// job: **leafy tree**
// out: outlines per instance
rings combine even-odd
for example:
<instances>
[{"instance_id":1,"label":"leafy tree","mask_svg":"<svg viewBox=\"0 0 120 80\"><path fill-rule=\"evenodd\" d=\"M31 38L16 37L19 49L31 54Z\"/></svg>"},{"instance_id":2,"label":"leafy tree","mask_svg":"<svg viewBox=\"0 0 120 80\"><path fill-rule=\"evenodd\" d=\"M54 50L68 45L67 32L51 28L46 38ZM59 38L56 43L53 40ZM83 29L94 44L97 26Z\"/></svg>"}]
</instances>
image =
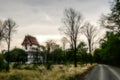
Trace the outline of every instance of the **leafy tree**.
<instances>
[{"instance_id":1,"label":"leafy tree","mask_svg":"<svg viewBox=\"0 0 120 80\"><path fill-rule=\"evenodd\" d=\"M94 61L94 62L101 63L102 63L101 52L103 51L100 49L95 49L93 57Z\"/></svg>"},{"instance_id":2,"label":"leafy tree","mask_svg":"<svg viewBox=\"0 0 120 80\"><path fill-rule=\"evenodd\" d=\"M70 41L71 48L74 52L73 51L74 55L74 66L77 67L77 61L76 57L77 51L77 41L80 30L80 28L82 25L82 17L80 13L71 8L67 9L65 9L63 21L63 28L62 26L61 30L65 35L69 37Z\"/></svg>"},{"instance_id":3,"label":"leafy tree","mask_svg":"<svg viewBox=\"0 0 120 80\"><path fill-rule=\"evenodd\" d=\"M68 49L67 48L66 53L65 59L67 59L66 62L67 63L73 63L74 59L74 57L73 59L74 54L72 49ZM77 57L76 56L76 58L77 58Z\"/></svg>"},{"instance_id":4,"label":"leafy tree","mask_svg":"<svg viewBox=\"0 0 120 80\"><path fill-rule=\"evenodd\" d=\"M113 32L115 32L120 33L120 0L114 0L112 3L111 9L111 13L110 13L107 15L103 15L101 19L101 22L102 26L103 26L108 29L112 31Z\"/></svg>"},{"instance_id":5,"label":"leafy tree","mask_svg":"<svg viewBox=\"0 0 120 80\"><path fill-rule=\"evenodd\" d=\"M51 58L50 54L51 52L59 48L59 45L53 40L48 40L46 43L46 57L45 55L46 59L46 63L48 63L50 56Z\"/></svg>"},{"instance_id":6,"label":"leafy tree","mask_svg":"<svg viewBox=\"0 0 120 80\"><path fill-rule=\"evenodd\" d=\"M106 32L106 35L104 39L102 40L101 45L100 56L102 60L102 62L109 64L115 65L119 65L120 64L119 59L120 55L119 51L120 53L120 0L114 0L112 3L111 9L111 13L107 14L109 15L105 15L102 17L101 24L106 28L110 30Z\"/></svg>"},{"instance_id":7,"label":"leafy tree","mask_svg":"<svg viewBox=\"0 0 120 80\"><path fill-rule=\"evenodd\" d=\"M87 51L86 44L84 42L80 42L77 48L78 49L78 53L86 53Z\"/></svg>"},{"instance_id":8,"label":"leafy tree","mask_svg":"<svg viewBox=\"0 0 120 80\"><path fill-rule=\"evenodd\" d=\"M86 61L87 51L86 44L84 42L80 42L78 45L77 50L78 56L78 60L83 63L87 62ZM86 56L85 57L85 55L86 55Z\"/></svg>"},{"instance_id":9,"label":"leafy tree","mask_svg":"<svg viewBox=\"0 0 120 80\"><path fill-rule=\"evenodd\" d=\"M59 49L55 49L55 50L51 52L52 57L52 61L57 64L60 64L64 62L64 59L65 57L61 48L57 48Z\"/></svg>"},{"instance_id":10,"label":"leafy tree","mask_svg":"<svg viewBox=\"0 0 120 80\"><path fill-rule=\"evenodd\" d=\"M77 49L78 49L78 60L81 61L79 62L83 64L88 63L92 63L93 61L92 57L93 59L92 55L87 53L87 48L85 43L84 42L80 42Z\"/></svg>"},{"instance_id":11,"label":"leafy tree","mask_svg":"<svg viewBox=\"0 0 120 80\"><path fill-rule=\"evenodd\" d=\"M8 51L5 55L5 57L8 62L8 58L10 62L14 62L23 63L27 61L27 55L25 51L22 49L16 48L12 50L11 50L9 54L9 59L8 56Z\"/></svg>"},{"instance_id":12,"label":"leafy tree","mask_svg":"<svg viewBox=\"0 0 120 80\"><path fill-rule=\"evenodd\" d=\"M120 65L119 59L120 55L119 51L120 53L120 37L119 39L120 34L114 34L114 32L107 32L106 34L106 38L102 40L101 44L100 45L100 49L96 49L94 53L94 60L95 62L108 64L115 65L119 65L120 67L119 63Z\"/></svg>"},{"instance_id":13,"label":"leafy tree","mask_svg":"<svg viewBox=\"0 0 120 80\"><path fill-rule=\"evenodd\" d=\"M77 50L78 55L81 55L87 53L87 51L86 44L84 42L80 42L78 45Z\"/></svg>"}]
</instances>

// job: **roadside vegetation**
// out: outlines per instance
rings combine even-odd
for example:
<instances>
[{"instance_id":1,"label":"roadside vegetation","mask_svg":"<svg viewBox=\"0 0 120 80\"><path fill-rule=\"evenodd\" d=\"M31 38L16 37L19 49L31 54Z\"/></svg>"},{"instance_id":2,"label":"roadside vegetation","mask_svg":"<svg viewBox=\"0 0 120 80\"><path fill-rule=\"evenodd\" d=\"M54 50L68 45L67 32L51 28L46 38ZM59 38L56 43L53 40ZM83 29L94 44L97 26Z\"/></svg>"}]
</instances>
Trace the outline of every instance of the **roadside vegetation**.
<instances>
[{"instance_id":1,"label":"roadside vegetation","mask_svg":"<svg viewBox=\"0 0 120 80\"><path fill-rule=\"evenodd\" d=\"M120 60L119 62L120 52L120 0L117 0L113 1L111 8L111 13L110 13L107 15L103 15L101 19L101 26L105 28L106 30L107 28L107 31L104 37L104 39L103 37L100 41L100 48L96 49L94 53L94 57L96 62L101 63L107 64L111 65L120 66Z\"/></svg>"},{"instance_id":2,"label":"roadside vegetation","mask_svg":"<svg viewBox=\"0 0 120 80\"><path fill-rule=\"evenodd\" d=\"M79 64L77 68L76 68L72 65L53 65L52 64L51 69L47 69L46 67L42 65L38 66L39 65L35 65L29 64L31 65L22 65L17 69L13 69L11 64L11 69L9 73L3 72L0 73L0 80L72 80L76 78L76 76L79 76L86 72L86 71L91 68L96 64L91 65L91 64L82 65L81 67Z\"/></svg>"},{"instance_id":3,"label":"roadside vegetation","mask_svg":"<svg viewBox=\"0 0 120 80\"><path fill-rule=\"evenodd\" d=\"M120 0L114 0L111 7L111 11L112 12L107 15L102 16L100 21L101 23L101 28L105 30L106 30L105 35L99 38L98 37L97 33L99 30L94 26L88 22L83 23L83 20L81 14L77 11L71 8L65 10L64 12L63 25L60 29L60 31L67 37L63 37L61 41L62 41L63 46L61 48L54 40L50 40L46 41L46 45L39 48L38 51L39 54L45 56L45 61L41 62L42 63L24 64L27 60L27 55L25 51L25 50L17 48L10 50L11 38L12 38L11 34L16 30L16 24L13 20L9 19L4 21L0 21L0 42L3 41L7 41L8 50L5 52L1 52L0 55L0 80L73 80L78 76L80 76L85 73L90 69L95 66L95 63L109 64L110 65L120 66L120 60L119 62L120 54ZM82 41L78 41L80 35L84 35L86 37L87 41L88 42ZM69 45L69 48L66 48L66 45ZM96 38L98 38L98 41L96 41ZM98 46L100 47L96 48L96 45Z\"/></svg>"}]
</instances>

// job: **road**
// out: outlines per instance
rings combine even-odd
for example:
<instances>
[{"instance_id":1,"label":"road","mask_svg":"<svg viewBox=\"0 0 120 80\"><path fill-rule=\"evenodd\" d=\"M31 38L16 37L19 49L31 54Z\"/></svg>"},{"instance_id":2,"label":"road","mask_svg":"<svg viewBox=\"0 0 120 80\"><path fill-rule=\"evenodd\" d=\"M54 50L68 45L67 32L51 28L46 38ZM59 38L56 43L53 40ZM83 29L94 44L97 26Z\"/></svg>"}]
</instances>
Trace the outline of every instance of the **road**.
<instances>
[{"instance_id":1,"label":"road","mask_svg":"<svg viewBox=\"0 0 120 80\"><path fill-rule=\"evenodd\" d=\"M94 68L85 76L85 80L120 80L120 68L118 68L106 65L98 64L100 65L98 65Z\"/></svg>"}]
</instances>

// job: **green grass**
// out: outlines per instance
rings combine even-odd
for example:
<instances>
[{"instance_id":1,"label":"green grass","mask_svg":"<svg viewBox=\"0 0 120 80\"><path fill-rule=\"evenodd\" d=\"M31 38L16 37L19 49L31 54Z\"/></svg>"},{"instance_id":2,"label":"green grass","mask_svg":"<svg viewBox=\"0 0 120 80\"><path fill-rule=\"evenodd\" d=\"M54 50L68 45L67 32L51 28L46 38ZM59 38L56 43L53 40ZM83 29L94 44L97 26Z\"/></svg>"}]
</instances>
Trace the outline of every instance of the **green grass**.
<instances>
[{"instance_id":1,"label":"green grass","mask_svg":"<svg viewBox=\"0 0 120 80\"><path fill-rule=\"evenodd\" d=\"M38 66L34 69L29 70L29 68L25 69L24 67L28 66L26 67L29 67L30 66L31 68L31 65L27 66L29 65L25 65L21 66L24 68L18 69L11 69L10 72L0 72L0 80L68 80L73 77L74 77L79 74L79 75L87 71L90 67L94 66L95 65L86 64L88 65L84 65L80 66L80 65L76 68L75 69L73 65L64 66L66 65L52 65L52 69L48 70L43 66L41 65L42 66Z\"/></svg>"}]
</instances>

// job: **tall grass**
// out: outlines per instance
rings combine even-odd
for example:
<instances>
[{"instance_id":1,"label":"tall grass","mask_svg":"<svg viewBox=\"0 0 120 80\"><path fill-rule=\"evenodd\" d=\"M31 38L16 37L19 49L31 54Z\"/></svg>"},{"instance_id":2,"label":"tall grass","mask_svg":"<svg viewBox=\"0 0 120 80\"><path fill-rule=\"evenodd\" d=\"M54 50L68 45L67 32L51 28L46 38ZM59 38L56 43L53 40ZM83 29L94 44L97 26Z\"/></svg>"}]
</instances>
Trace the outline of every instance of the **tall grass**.
<instances>
[{"instance_id":1,"label":"tall grass","mask_svg":"<svg viewBox=\"0 0 120 80\"><path fill-rule=\"evenodd\" d=\"M89 69L89 68L93 66L93 65L88 64L86 65L80 66L80 65L76 68L75 69L73 65L66 66L62 65L52 65L52 69L49 70L45 68L45 67L41 65L41 66L36 67L36 69L30 70L22 69L18 70L20 69L11 69L11 71L9 72L0 72L0 80L68 80L71 78L69 77L74 77L79 74L79 75L83 73Z\"/></svg>"}]
</instances>

